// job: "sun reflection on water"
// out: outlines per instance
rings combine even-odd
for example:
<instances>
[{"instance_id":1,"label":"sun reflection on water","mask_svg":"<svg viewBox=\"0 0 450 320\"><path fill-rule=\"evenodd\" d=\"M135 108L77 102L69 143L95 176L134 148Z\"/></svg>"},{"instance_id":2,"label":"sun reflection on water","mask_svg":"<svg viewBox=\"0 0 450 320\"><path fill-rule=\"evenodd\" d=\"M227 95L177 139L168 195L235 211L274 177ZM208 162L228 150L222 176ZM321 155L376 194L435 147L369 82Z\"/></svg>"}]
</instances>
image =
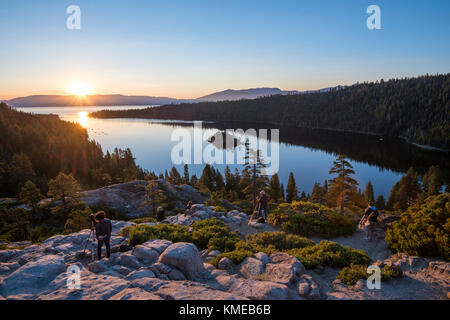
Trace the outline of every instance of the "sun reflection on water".
<instances>
[{"instance_id":1,"label":"sun reflection on water","mask_svg":"<svg viewBox=\"0 0 450 320\"><path fill-rule=\"evenodd\" d=\"M85 128L87 128L88 122L88 112L84 111L80 111L79 113L78 111L78 121L81 126Z\"/></svg>"}]
</instances>

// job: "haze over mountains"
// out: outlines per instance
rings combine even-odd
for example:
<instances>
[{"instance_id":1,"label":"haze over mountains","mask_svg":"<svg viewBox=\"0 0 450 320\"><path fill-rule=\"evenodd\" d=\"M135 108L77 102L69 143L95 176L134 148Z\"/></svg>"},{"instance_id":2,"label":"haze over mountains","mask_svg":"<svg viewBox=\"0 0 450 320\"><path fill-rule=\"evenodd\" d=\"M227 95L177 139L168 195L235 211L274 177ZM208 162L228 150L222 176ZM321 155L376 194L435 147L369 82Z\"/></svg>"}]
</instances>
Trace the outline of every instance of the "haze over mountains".
<instances>
[{"instance_id":1,"label":"haze over mountains","mask_svg":"<svg viewBox=\"0 0 450 320\"><path fill-rule=\"evenodd\" d=\"M160 105L201 102L234 101L244 99L253 99L275 95L282 95L297 94L317 92L325 92L330 90L330 88L300 92L295 90L291 91L285 91L278 88L253 88L249 89L235 90L230 89L214 93L194 99L179 99L167 97L141 96L130 96L117 94L99 95L87 95L83 97L75 95L35 95L24 97L19 97L3 101L13 107L40 107L63 106L102 106L145 105ZM341 86L335 87L340 88Z\"/></svg>"}]
</instances>

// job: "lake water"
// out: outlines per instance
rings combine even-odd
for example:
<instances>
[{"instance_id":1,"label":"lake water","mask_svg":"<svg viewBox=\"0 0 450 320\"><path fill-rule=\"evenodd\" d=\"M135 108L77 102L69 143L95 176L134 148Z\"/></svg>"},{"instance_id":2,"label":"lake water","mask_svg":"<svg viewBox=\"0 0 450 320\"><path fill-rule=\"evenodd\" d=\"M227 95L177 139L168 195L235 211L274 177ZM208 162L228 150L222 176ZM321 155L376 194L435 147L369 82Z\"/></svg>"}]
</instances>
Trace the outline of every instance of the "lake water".
<instances>
[{"instance_id":1,"label":"lake water","mask_svg":"<svg viewBox=\"0 0 450 320\"><path fill-rule=\"evenodd\" d=\"M447 182L449 174L448 154L421 149L397 139L376 136L287 127L281 127L279 149L279 175L282 183L286 186L289 173L293 171L300 190L310 193L315 182L323 182L331 177L328 172L335 158L341 153L347 155L355 170L355 177L362 189L371 180L377 195L382 194L387 197L392 187L411 166L420 172L437 163L443 170ZM87 117L88 113L106 108L117 109L144 108L148 106L121 106L117 107L75 107L17 108L21 111L44 114L57 114L64 120L76 122L87 129L90 138L100 143L104 151L116 148L130 148L140 166L157 174L172 167L171 151L179 142L170 140L172 133L178 129L184 129L193 134L193 123L189 122L134 119L96 119ZM202 135L209 137L223 129L273 128L277 127L248 124L203 123ZM190 173L199 177L205 163L189 165ZM223 146L213 145L212 149L216 152L223 150ZM242 165L230 165L234 173L234 168L242 169ZM222 171L226 165L213 165ZM176 166L182 175L183 164ZM211 144L207 141L203 141L203 148ZM227 150L228 154L234 150Z\"/></svg>"}]
</instances>

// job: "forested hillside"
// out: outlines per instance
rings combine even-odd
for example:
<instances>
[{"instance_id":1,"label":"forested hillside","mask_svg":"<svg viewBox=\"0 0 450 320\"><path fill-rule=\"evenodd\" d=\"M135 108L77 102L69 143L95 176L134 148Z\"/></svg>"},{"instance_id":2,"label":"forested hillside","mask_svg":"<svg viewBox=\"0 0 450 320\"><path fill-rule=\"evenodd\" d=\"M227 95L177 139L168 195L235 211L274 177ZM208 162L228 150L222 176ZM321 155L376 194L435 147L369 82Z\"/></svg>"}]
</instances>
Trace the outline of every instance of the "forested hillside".
<instances>
[{"instance_id":1,"label":"forested hillside","mask_svg":"<svg viewBox=\"0 0 450 320\"><path fill-rule=\"evenodd\" d=\"M2 103L0 103L0 196L16 195L28 179L38 186L46 194L48 180L54 178L60 172L70 173L86 187L97 187L113 182L121 182L142 176L144 171L136 165L130 150L117 150L112 154L108 153L104 155L99 144L88 139L88 135L86 129L76 124L60 120L58 116L48 115L34 115L14 110Z\"/></svg>"},{"instance_id":2,"label":"forested hillside","mask_svg":"<svg viewBox=\"0 0 450 320\"><path fill-rule=\"evenodd\" d=\"M161 107L138 110L111 111L106 110L93 113L89 116L101 118L140 118L227 121L244 121L288 125L301 127L330 129L379 134L404 138L411 142L443 148L450 149L450 73L445 75L423 76L417 78L399 79L358 84L327 92L292 95L279 95L251 100L212 102L205 102L193 104L167 105Z\"/></svg>"}]
</instances>

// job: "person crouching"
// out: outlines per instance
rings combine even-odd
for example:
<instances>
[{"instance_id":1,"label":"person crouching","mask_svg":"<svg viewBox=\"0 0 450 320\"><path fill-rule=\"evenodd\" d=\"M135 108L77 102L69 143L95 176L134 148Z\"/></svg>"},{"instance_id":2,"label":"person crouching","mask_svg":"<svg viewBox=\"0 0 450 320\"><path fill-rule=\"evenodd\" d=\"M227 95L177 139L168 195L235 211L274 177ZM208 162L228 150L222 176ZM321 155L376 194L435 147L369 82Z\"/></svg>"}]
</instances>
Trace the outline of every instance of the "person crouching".
<instances>
[{"instance_id":1,"label":"person crouching","mask_svg":"<svg viewBox=\"0 0 450 320\"><path fill-rule=\"evenodd\" d=\"M110 220L106 218L106 215L104 211L100 211L95 214L95 218L97 222L96 229L96 235L98 242L97 252L97 256L98 260L101 260L101 253L103 244L105 244L106 250L106 257L109 258L111 253L110 246L110 241L112 229L112 225Z\"/></svg>"}]
</instances>

